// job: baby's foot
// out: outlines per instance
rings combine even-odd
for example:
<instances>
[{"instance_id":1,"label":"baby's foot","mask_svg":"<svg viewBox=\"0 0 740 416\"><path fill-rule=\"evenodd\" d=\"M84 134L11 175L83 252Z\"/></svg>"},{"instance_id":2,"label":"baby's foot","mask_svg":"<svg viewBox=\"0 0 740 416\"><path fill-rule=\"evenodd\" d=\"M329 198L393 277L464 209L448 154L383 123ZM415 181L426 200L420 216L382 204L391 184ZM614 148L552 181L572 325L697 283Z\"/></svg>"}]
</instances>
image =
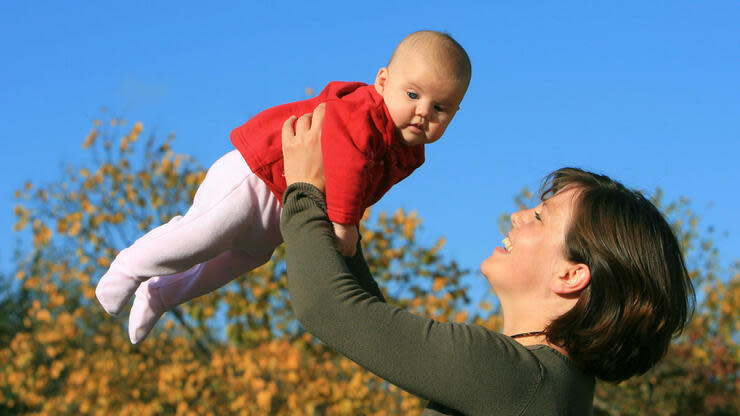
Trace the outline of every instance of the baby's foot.
<instances>
[{"instance_id":1,"label":"baby's foot","mask_svg":"<svg viewBox=\"0 0 740 416\"><path fill-rule=\"evenodd\" d=\"M140 284L142 283L135 278L118 271L111 268L102 276L96 288L96 296L99 302L107 313L111 315L116 315L120 313Z\"/></svg>"},{"instance_id":2,"label":"baby's foot","mask_svg":"<svg viewBox=\"0 0 740 416\"><path fill-rule=\"evenodd\" d=\"M146 338L166 309L161 300L156 285L150 285L150 283L156 283L157 277L142 284L136 292L134 302L129 315L129 336L132 344L136 344L141 342Z\"/></svg>"}]
</instances>

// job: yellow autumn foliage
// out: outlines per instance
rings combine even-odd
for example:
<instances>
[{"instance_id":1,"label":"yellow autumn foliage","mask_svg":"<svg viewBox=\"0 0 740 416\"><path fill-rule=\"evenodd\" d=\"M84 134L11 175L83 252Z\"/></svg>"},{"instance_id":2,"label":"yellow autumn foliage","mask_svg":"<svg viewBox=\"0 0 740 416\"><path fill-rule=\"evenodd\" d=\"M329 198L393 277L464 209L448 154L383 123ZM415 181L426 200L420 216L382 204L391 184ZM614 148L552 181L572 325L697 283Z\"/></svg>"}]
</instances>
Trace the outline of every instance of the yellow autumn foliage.
<instances>
[{"instance_id":1,"label":"yellow autumn foliage","mask_svg":"<svg viewBox=\"0 0 740 416\"><path fill-rule=\"evenodd\" d=\"M113 119L106 124L97 120L82 146L98 155L90 165L77 167L63 179L33 193L30 182L15 194L19 202L14 209L19 231L30 222L32 246L14 274L34 299L25 306L20 327L0 350L0 412L32 414L197 414L376 415L420 414L424 401L392 387L325 347L301 330L291 311L287 293L282 247L270 262L223 289L174 309L146 342L135 346L129 344L122 318L108 318L94 300L94 284L118 251L145 230L184 211L206 173L189 158L174 152L171 146L174 136L159 144L137 144L144 125L137 123L120 138L111 137L124 121ZM418 311L432 310L446 319L462 319L467 315L454 312L464 303L461 282L464 273L437 255L443 240L427 248L415 242L415 230L421 221L416 214L397 210L391 218L381 213L373 227L362 226L369 256L384 260L371 266L382 283L408 292L405 298L391 300L409 305L414 290L421 290L431 305L415 305ZM132 163L134 155L150 154L143 164ZM446 277L437 281L432 295L432 275ZM364 224L370 223L371 213L367 213ZM108 143L117 142L121 145L114 149Z\"/></svg>"},{"instance_id":2,"label":"yellow autumn foliage","mask_svg":"<svg viewBox=\"0 0 740 416\"><path fill-rule=\"evenodd\" d=\"M137 122L122 138L114 135L125 121L113 119L106 123L96 120L82 146L91 150L91 163L74 169L58 182L36 188L30 182L16 192L16 231L29 232L30 246L19 256L14 274L27 298L19 297L13 311L17 316L13 329L0 335L0 414L160 415L420 415L424 401L382 381L303 332L292 313L288 296L282 246L268 263L215 292L185 304L168 313L148 339L140 345L130 345L125 329L126 313L116 318L107 317L94 299L94 286L117 252L147 230L186 210L206 172L188 157L174 153L171 136L162 141L137 141L145 126ZM598 385L595 404L598 415L613 414L730 414L740 408L738 377L740 354L736 342L739 332L740 274L722 275L710 248L692 262L692 276L705 295L689 328L660 365L641 377L617 385ZM484 294L470 294L467 285L472 276L442 255L444 238L425 245L417 233L421 219L415 211L396 210L393 214L366 212L360 229L367 261L389 302L441 321L468 322L499 330L502 322L493 301ZM684 201L662 207L669 216L684 220L677 226L688 251L695 238L698 224L688 212ZM104 151L106 142L122 144Z\"/></svg>"}]
</instances>

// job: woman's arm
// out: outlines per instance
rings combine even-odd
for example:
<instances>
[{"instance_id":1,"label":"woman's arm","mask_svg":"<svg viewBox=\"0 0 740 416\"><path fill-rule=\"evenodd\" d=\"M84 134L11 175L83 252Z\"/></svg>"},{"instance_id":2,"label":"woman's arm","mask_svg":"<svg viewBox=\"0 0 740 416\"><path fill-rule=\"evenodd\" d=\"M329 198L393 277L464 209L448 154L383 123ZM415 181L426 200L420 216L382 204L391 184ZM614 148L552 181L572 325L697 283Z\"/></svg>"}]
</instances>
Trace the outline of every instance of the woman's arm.
<instances>
[{"instance_id":1,"label":"woman's arm","mask_svg":"<svg viewBox=\"0 0 740 416\"><path fill-rule=\"evenodd\" d=\"M286 176L289 186L285 193L281 229L286 245L286 259L291 302L299 320L307 330L331 347L381 377L414 394L468 414L483 414L491 409L521 410L531 401L542 376L539 364L529 351L510 339L478 326L444 323L421 317L386 303L363 287L334 245L331 225L325 213L325 203L322 192L323 178L316 174L321 158L310 160L310 154L316 155L310 148L320 141L320 119L315 112L313 126L310 119L296 122L296 134L289 125L288 134L283 136Z\"/></svg>"},{"instance_id":2,"label":"woman's arm","mask_svg":"<svg viewBox=\"0 0 740 416\"><path fill-rule=\"evenodd\" d=\"M532 397L541 377L539 366L528 351L512 340L478 326L444 323L421 317L386 303L363 288L334 246L330 222L317 201L323 196L316 188L304 183L289 185L285 194L281 229L285 241L288 282L292 305L299 320L306 329L329 346L381 377L412 393L466 413L477 414L497 400L513 409L522 408Z\"/></svg>"}]
</instances>

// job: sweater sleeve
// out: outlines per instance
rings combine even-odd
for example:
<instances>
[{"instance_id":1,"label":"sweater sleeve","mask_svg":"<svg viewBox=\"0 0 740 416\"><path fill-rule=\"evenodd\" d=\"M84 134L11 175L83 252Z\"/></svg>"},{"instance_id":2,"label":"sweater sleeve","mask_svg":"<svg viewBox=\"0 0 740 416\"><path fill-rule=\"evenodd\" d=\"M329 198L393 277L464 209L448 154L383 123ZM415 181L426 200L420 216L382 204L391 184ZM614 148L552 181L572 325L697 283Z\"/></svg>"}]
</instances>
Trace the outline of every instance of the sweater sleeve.
<instances>
[{"instance_id":1,"label":"sweater sleeve","mask_svg":"<svg viewBox=\"0 0 740 416\"><path fill-rule=\"evenodd\" d=\"M361 240L359 238L356 253L352 258L346 257L344 258L351 274L358 282L362 289L366 291L385 303L385 299L376 281L373 277L366 261L362 249Z\"/></svg>"},{"instance_id":2,"label":"sweater sleeve","mask_svg":"<svg viewBox=\"0 0 740 416\"><path fill-rule=\"evenodd\" d=\"M444 323L421 317L385 302L359 283L370 277L368 272L353 258L350 266L334 247L331 225L324 211L323 195L313 186L306 184L293 184L285 192L281 230L285 241L289 291L294 311L303 326L326 344L382 378L413 394L466 414L486 414L497 408L497 414L520 414L532 400L542 378L542 367L528 350L509 338L476 325ZM369 275L362 278L354 276L353 272Z\"/></svg>"}]
</instances>

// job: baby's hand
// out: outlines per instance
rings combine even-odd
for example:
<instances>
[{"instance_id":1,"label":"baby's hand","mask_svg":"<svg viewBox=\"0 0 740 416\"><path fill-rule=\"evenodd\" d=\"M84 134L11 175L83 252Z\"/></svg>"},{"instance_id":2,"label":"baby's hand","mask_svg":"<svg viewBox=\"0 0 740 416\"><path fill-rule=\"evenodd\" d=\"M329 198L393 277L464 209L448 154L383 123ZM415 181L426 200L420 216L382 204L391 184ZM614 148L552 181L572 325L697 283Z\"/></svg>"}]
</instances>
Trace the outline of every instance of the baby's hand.
<instances>
[{"instance_id":1,"label":"baby's hand","mask_svg":"<svg viewBox=\"0 0 740 416\"><path fill-rule=\"evenodd\" d=\"M355 254L359 237L358 230L356 225L348 225L333 223L334 230L337 240L337 248L342 255L346 257L351 257Z\"/></svg>"}]
</instances>

